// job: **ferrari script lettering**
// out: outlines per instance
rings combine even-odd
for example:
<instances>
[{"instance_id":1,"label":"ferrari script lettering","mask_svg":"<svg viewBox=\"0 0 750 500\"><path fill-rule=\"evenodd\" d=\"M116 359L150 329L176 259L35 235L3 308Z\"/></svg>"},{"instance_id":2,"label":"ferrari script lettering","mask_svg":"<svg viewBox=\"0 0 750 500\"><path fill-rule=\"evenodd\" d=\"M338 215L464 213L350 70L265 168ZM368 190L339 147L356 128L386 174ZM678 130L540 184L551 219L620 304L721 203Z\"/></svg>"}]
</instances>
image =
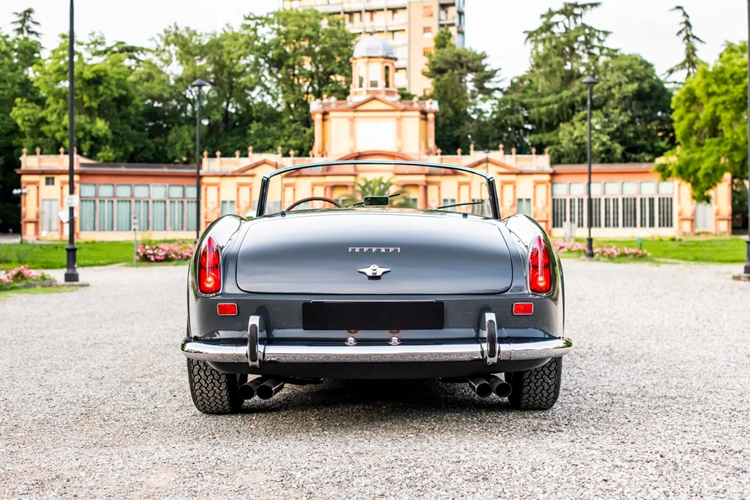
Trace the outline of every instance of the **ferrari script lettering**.
<instances>
[{"instance_id":1,"label":"ferrari script lettering","mask_svg":"<svg viewBox=\"0 0 750 500\"><path fill-rule=\"evenodd\" d=\"M349 253L401 253L401 248L399 247L349 247Z\"/></svg>"}]
</instances>

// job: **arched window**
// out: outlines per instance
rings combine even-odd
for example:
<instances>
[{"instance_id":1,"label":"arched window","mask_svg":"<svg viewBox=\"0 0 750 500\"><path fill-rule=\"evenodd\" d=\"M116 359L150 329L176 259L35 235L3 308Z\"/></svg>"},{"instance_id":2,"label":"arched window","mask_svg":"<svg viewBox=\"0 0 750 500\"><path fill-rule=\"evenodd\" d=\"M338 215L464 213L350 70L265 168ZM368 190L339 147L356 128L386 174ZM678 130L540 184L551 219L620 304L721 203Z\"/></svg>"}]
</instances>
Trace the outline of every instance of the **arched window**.
<instances>
[{"instance_id":1,"label":"arched window","mask_svg":"<svg viewBox=\"0 0 750 500\"><path fill-rule=\"evenodd\" d=\"M385 87L388 88L392 88L393 86L391 80L391 69L389 65L385 65Z\"/></svg>"}]
</instances>

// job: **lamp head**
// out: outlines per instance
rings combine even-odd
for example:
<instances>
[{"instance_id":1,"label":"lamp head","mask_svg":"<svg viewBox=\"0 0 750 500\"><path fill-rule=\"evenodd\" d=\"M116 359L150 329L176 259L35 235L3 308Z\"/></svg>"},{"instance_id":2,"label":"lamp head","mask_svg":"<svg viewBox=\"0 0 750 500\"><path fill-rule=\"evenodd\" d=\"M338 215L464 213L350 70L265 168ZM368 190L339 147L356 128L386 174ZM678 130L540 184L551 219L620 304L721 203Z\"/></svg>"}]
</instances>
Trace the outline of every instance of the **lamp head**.
<instances>
[{"instance_id":1,"label":"lamp head","mask_svg":"<svg viewBox=\"0 0 750 500\"><path fill-rule=\"evenodd\" d=\"M211 84L201 79L197 79L189 86L192 88L196 88L200 90L201 89L205 87L211 86Z\"/></svg>"},{"instance_id":2,"label":"lamp head","mask_svg":"<svg viewBox=\"0 0 750 500\"><path fill-rule=\"evenodd\" d=\"M594 85L598 83L598 81L595 77L591 76L587 76L583 81L583 83L592 86L590 85Z\"/></svg>"}]
</instances>

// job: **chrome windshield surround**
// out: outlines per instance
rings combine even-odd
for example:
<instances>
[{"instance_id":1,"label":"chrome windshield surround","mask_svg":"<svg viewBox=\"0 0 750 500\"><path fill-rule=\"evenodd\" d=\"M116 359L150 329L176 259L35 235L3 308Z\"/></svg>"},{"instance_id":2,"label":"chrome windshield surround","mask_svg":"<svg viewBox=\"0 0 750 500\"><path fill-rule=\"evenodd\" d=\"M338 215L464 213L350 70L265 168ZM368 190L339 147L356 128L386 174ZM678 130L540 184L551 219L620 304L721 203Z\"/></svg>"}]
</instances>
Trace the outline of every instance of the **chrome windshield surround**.
<instances>
[{"instance_id":1,"label":"chrome windshield surround","mask_svg":"<svg viewBox=\"0 0 750 500\"><path fill-rule=\"evenodd\" d=\"M267 201L270 179L276 176L291 172L308 168L344 165L401 165L421 167L436 168L459 171L480 176L486 180L491 211L493 219L501 220L501 215L494 177L483 172L471 168L453 165L436 163L389 160L356 160L352 161L338 161L311 163L286 167L264 175L261 181L260 193L257 203L257 208L256 217L260 217L264 215Z\"/></svg>"}]
</instances>

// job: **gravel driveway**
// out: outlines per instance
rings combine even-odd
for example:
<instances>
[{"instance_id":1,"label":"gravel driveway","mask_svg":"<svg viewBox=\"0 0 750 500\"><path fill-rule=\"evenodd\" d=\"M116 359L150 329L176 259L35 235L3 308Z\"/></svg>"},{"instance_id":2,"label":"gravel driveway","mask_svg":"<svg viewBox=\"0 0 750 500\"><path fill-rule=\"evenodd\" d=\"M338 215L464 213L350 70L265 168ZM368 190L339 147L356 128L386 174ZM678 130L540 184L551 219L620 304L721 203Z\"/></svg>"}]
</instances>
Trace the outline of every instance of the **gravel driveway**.
<instances>
[{"instance_id":1,"label":"gravel driveway","mask_svg":"<svg viewBox=\"0 0 750 500\"><path fill-rule=\"evenodd\" d=\"M575 340L575 351L566 357L561 397L552 411L528 413L513 411L504 402L480 400L464 386L432 382L327 382L321 385L286 389L270 402L251 401L238 416L207 416L196 412L190 399L184 360L178 348L185 326L185 267L125 268L82 268L81 277L93 286L73 293L0 297L0 498L33 497L184 497L259 498L299 497L654 498L697 497L750 498L750 285L729 279L738 266L621 265L564 260L567 283L567 334Z\"/></svg>"}]
</instances>

